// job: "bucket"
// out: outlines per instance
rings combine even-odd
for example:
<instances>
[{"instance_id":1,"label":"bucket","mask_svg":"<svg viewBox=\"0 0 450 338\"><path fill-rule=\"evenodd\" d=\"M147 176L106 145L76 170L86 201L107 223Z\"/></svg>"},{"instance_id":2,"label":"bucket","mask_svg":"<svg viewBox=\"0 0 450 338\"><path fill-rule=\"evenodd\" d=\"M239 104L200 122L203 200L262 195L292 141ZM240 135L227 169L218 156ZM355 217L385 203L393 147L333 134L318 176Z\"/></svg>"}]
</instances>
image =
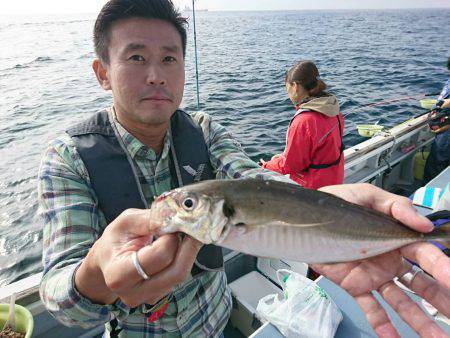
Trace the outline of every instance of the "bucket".
<instances>
[{"instance_id":1,"label":"bucket","mask_svg":"<svg viewBox=\"0 0 450 338\"><path fill-rule=\"evenodd\" d=\"M421 181L423 178L425 165L428 155L429 157L429 152L424 151L426 152L420 152L416 153L414 157L413 168L413 174L415 179Z\"/></svg>"},{"instance_id":2,"label":"bucket","mask_svg":"<svg viewBox=\"0 0 450 338\"><path fill-rule=\"evenodd\" d=\"M420 100L421 107L425 109L429 110L433 109L434 105L436 104L437 100L433 99L424 99Z\"/></svg>"},{"instance_id":3,"label":"bucket","mask_svg":"<svg viewBox=\"0 0 450 338\"><path fill-rule=\"evenodd\" d=\"M15 315L16 331L20 333L25 333L25 338L31 338L33 333L34 323L33 317L29 310L22 306L15 304ZM0 304L0 330L2 329L9 316L9 304Z\"/></svg>"},{"instance_id":4,"label":"bucket","mask_svg":"<svg viewBox=\"0 0 450 338\"><path fill-rule=\"evenodd\" d=\"M356 126L359 134L360 135L364 137L371 137L375 135L378 132L384 129L384 127L380 125L375 124L371 125L367 125L365 124L363 125L358 125Z\"/></svg>"}]
</instances>

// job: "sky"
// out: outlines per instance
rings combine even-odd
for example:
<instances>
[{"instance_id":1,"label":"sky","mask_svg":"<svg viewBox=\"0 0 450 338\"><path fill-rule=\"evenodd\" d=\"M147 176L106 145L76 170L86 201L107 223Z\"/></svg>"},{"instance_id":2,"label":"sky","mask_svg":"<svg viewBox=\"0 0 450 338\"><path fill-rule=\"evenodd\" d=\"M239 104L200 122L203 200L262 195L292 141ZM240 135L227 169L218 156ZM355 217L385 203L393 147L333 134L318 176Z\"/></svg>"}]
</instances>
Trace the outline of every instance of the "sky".
<instances>
[{"instance_id":1,"label":"sky","mask_svg":"<svg viewBox=\"0 0 450 338\"><path fill-rule=\"evenodd\" d=\"M197 8L212 10L279 10L324 9L360 9L373 8L377 9L386 8L450 8L450 0L317 0L313 1L309 0L197 0L196 4ZM67 13L97 13L106 0L78 0L74 1L56 0L0 0L0 15L19 14L44 14ZM173 0L175 4L182 8L191 3L191 0Z\"/></svg>"}]
</instances>

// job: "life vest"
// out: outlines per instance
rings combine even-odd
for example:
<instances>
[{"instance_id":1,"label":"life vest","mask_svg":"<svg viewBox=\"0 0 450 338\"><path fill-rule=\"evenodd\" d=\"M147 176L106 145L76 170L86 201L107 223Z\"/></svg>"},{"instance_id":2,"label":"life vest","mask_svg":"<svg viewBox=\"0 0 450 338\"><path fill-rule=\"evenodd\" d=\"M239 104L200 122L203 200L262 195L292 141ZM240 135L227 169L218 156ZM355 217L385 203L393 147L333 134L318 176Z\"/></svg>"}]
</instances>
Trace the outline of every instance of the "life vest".
<instances>
[{"instance_id":1,"label":"life vest","mask_svg":"<svg viewBox=\"0 0 450 338\"><path fill-rule=\"evenodd\" d=\"M148 204L144 197L140 184L137 177L136 169L124 146L116 128L111 122L107 111L101 111L85 121L70 128L66 131L74 142L75 146L89 173L91 184L98 198L99 207L104 214L108 224L115 219L125 210L130 208L147 209ZM172 180L171 185L175 188L201 181L215 178L209 159L208 149L201 129L186 112L178 110L171 117L169 134L172 139L170 153L170 168ZM214 271L223 269L223 256L221 248L211 245L204 245L200 251L191 272L193 276L205 271Z\"/></svg>"}]
</instances>

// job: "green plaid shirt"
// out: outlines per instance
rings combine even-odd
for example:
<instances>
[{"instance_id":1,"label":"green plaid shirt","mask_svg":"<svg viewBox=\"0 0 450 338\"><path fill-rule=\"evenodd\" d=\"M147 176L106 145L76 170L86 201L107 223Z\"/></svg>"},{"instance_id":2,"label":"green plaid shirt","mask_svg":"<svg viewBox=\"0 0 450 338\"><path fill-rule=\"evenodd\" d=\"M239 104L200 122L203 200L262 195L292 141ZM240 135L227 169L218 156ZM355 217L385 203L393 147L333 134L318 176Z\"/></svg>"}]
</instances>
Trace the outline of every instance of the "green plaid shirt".
<instances>
[{"instance_id":1,"label":"green plaid shirt","mask_svg":"<svg viewBox=\"0 0 450 338\"><path fill-rule=\"evenodd\" d=\"M39 209L44 221L43 242L43 254L44 274L40 289L41 298L49 311L64 324L69 326L76 325L88 328L106 323L105 336L109 336L111 329L109 321L114 318L118 318L122 330L119 337L214 337L220 335L228 320L232 305L229 291L226 285L226 277L224 272L205 272L189 280L174 290L172 299L167 310L161 319L153 323L147 323L144 313L149 310L147 305L140 306L134 313L130 313L130 309L119 300L115 304L106 306L93 303L79 294L74 285L75 272L93 244L101 235L107 224L105 217L99 208L96 194L90 183L88 172L77 151L71 138L66 134L51 142L43 158L39 172L38 187ZM210 160L217 178L263 177L267 179L285 180L284 176L262 169L245 154L236 140L220 125L212 121L211 117L204 113L196 113L191 116L202 128L209 151ZM171 178L169 164L170 139L166 136L162 153L160 157L125 130L114 118L121 137L137 169L139 181L146 199L150 204L154 197L170 190Z\"/></svg>"}]
</instances>

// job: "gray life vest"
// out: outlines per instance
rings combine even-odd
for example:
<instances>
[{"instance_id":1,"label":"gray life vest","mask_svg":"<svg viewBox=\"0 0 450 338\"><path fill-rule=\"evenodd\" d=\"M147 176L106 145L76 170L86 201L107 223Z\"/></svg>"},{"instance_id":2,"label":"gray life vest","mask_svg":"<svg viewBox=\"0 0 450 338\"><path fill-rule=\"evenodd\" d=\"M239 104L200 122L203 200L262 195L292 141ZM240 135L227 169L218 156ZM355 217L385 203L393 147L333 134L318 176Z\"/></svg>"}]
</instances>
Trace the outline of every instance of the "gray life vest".
<instances>
[{"instance_id":1,"label":"gray life vest","mask_svg":"<svg viewBox=\"0 0 450 338\"><path fill-rule=\"evenodd\" d=\"M124 146L116 128L110 121L107 111L102 111L81 123L70 128L66 131L74 142L77 150L89 173L91 184L98 198L99 207L104 214L108 224L114 220L125 210L130 208L147 209L148 204L143 194L134 164ZM172 139L170 153L170 168L172 180L171 184L173 188L179 187L203 180L214 179L213 170L209 160L208 148L204 140L204 135L200 127L194 122L190 116L181 110L177 110L172 116L170 126L170 135ZM203 271L223 269L223 257L221 248L211 245L205 245L200 251L191 273L195 275Z\"/></svg>"}]
</instances>

